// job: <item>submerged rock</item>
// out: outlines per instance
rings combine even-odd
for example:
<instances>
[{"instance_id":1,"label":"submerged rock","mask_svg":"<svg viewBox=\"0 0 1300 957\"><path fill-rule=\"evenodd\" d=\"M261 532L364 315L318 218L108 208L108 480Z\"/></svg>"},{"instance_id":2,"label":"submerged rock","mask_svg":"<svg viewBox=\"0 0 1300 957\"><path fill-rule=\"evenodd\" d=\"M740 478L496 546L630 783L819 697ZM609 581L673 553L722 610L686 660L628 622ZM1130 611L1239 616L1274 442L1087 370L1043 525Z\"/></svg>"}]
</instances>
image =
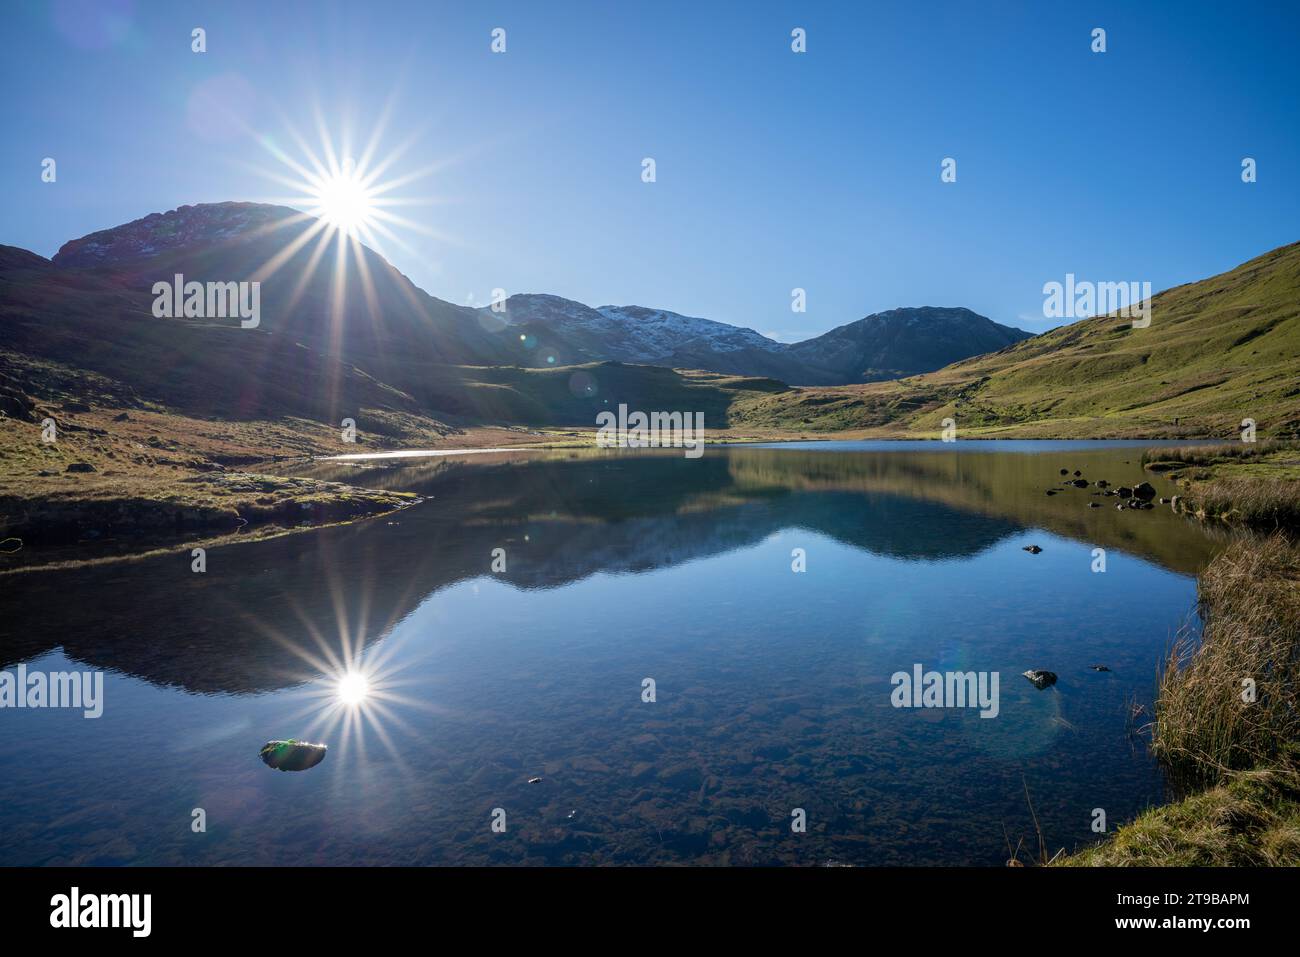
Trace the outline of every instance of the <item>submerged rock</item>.
<instances>
[{"instance_id":1,"label":"submerged rock","mask_svg":"<svg viewBox=\"0 0 1300 957\"><path fill-rule=\"evenodd\" d=\"M267 766L282 771L302 771L317 766L327 754L327 745L288 739L290 740L273 740L266 743L260 751L260 757Z\"/></svg>"},{"instance_id":2,"label":"submerged rock","mask_svg":"<svg viewBox=\"0 0 1300 957\"><path fill-rule=\"evenodd\" d=\"M1112 670L1108 667L1100 664L1092 665L1092 670L1099 672L1109 672Z\"/></svg>"},{"instance_id":3,"label":"submerged rock","mask_svg":"<svg viewBox=\"0 0 1300 957\"><path fill-rule=\"evenodd\" d=\"M1057 679L1057 675L1049 671L1038 669L1032 669L1023 673L1023 674L1037 689L1041 690L1056 683Z\"/></svg>"},{"instance_id":4,"label":"submerged rock","mask_svg":"<svg viewBox=\"0 0 1300 957\"><path fill-rule=\"evenodd\" d=\"M1024 546L1022 549L1032 554L1036 554L1041 553L1042 549L1035 544L1035 545Z\"/></svg>"}]
</instances>

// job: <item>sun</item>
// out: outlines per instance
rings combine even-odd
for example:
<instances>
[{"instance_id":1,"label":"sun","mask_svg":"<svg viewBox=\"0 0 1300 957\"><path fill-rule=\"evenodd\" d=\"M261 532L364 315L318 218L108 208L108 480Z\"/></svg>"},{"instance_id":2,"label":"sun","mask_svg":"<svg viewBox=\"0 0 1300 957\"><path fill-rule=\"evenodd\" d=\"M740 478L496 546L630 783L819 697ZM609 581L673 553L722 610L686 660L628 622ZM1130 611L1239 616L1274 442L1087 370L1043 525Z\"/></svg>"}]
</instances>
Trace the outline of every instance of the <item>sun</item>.
<instances>
[{"instance_id":1,"label":"sun","mask_svg":"<svg viewBox=\"0 0 1300 957\"><path fill-rule=\"evenodd\" d=\"M369 681L361 671L348 671L338 678L335 691L340 702L346 705L353 706L360 705L367 697L369 693Z\"/></svg>"},{"instance_id":2,"label":"sun","mask_svg":"<svg viewBox=\"0 0 1300 957\"><path fill-rule=\"evenodd\" d=\"M377 196L364 177L360 175L350 161L345 161L341 167L332 169L324 175L313 175L307 183L308 212L327 223L347 238L370 232L375 226Z\"/></svg>"},{"instance_id":3,"label":"sun","mask_svg":"<svg viewBox=\"0 0 1300 957\"><path fill-rule=\"evenodd\" d=\"M320 140L314 145L286 118L280 133L258 135L259 143L276 162L269 168L241 159L237 164L258 176L290 189L288 193L255 197L254 201L290 207L300 216L282 221L286 227L311 220L309 227L286 244L284 255L274 257L260 269L258 278L265 280L315 238L318 250L332 243L360 258L362 245L388 257L385 244L391 244L410 256L420 255L398 233L418 233L443 241L450 240L425 223L400 214L397 209L430 205L445 201L435 196L408 196L405 189L445 165L446 161L432 162L404 173L394 170L416 139L414 135L391 151L381 144L390 108L386 108L362 146L347 126L331 131L318 108L315 121Z\"/></svg>"}]
</instances>

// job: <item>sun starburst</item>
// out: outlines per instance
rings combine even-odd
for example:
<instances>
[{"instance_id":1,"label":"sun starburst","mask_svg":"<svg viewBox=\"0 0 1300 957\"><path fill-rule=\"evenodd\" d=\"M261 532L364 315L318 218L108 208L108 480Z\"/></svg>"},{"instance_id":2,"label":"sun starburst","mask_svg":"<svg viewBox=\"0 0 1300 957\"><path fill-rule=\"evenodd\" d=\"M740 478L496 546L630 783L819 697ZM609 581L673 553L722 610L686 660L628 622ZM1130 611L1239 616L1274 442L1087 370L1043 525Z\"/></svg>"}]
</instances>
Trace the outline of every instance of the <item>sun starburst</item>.
<instances>
[{"instance_id":1,"label":"sun starburst","mask_svg":"<svg viewBox=\"0 0 1300 957\"><path fill-rule=\"evenodd\" d=\"M323 177L313 176L308 186L311 205L307 212L325 221L344 236L350 238L365 232L373 234L377 221L376 213L378 198L362 176L357 174L354 164L349 160L345 160L342 168Z\"/></svg>"}]
</instances>

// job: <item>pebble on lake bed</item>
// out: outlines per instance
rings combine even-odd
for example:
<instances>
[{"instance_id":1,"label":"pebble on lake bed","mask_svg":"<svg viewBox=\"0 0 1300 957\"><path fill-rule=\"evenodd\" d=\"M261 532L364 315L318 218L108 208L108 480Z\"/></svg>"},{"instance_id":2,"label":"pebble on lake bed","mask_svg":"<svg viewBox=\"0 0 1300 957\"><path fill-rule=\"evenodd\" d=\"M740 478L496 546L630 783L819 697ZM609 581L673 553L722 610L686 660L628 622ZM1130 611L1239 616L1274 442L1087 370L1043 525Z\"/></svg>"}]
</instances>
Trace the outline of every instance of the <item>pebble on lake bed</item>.
<instances>
[{"instance_id":1,"label":"pebble on lake bed","mask_svg":"<svg viewBox=\"0 0 1300 957\"><path fill-rule=\"evenodd\" d=\"M291 740L273 740L266 743L260 751L260 757L267 766L282 771L304 771L316 766L325 758L328 749L326 745L289 739Z\"/></svg>"},{"instance_id":2,"label":"pebble on lake bed","mask_svg":"<svg viewBox=\"0 0 1300 957\"><path fill-rule=\"evenodd\" d=\"M1031 681L1037 689L1042 690L1047 687L1056 683L1057 679L1057 675L1049 671L1038 669L1032 669L1023 673L1024 677Z\"/></svg>"}]
</instances>

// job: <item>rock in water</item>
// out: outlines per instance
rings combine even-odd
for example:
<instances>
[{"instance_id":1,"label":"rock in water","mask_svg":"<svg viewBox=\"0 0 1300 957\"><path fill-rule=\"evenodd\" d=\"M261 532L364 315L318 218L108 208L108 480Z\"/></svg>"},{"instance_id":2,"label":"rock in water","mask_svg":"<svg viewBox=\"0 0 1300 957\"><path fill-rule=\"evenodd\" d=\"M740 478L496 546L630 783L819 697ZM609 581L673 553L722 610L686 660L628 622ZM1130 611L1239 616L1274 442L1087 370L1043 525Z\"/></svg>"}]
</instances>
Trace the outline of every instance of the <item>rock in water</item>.
<instances>
[{"instance_id":1,"label":"rock in water","mask_svg":"<svg viewBox=\"0 0 1300 957\"><path fill-rule=\"evenodd\" d=\"M1025 546L1021 549L1033 554L1037 554L1042 552L1042 548L1036 545Z\"/></svg>"},{"instance_id":2,"label":"rock in water","mask_svg":"<svg viewBox=\"0 0 1300 957\"><path fill-rule=\"evenodd\" d=\"M1092 670L1099 672L1110 672L1109 667L1101 664L1097 664L1092 666Z\"/></svg>"},{"instance_id":3,"label":"rock in water","mask_svg":"<svg viewBox=\"0 0 1300 957\"><path fill-rule=\"evenodd\" d=\"M317 766L327 754L327 745L317 744L291 739L269 741L261 749L260 756L264 763L269 767L283 771L302 771Z\"/></svg>"},{"instance_id":4,"label":"rock in water","mask_svg":"<svg viewBox=\"0 0 1300 957\"><path fill-rule=\"evenodd\" d=\"M1023 673L1023 676L1027 678L1037 689L1042 690L1047 687L1056 683L1057 679L1057 675L1049 671L1036 669L1032 669Z\"/></svg>"},{"instance_id":5,"label":"rock in water","mask_svg":"<svg viewBox=\"0 0 1300 957\"><path fill-rule=\"evenodd\" d=\"M1122 486L1116 489L1116 493L1122 498L1127 499L1133 496L1133 489Z\"/></svg>"},{"instance_id":6,"label":"rock in water","mask_svg":"<svg viewBox=\"0 0 1300 957\"><path fill-rule=\"evenodd\" d=\"M1141 482L1132 489L1134 497L1143 501L1149 501L1156 496L1156 491L1153 486L1146 482Z\"/></svg>"}]
</instances>

